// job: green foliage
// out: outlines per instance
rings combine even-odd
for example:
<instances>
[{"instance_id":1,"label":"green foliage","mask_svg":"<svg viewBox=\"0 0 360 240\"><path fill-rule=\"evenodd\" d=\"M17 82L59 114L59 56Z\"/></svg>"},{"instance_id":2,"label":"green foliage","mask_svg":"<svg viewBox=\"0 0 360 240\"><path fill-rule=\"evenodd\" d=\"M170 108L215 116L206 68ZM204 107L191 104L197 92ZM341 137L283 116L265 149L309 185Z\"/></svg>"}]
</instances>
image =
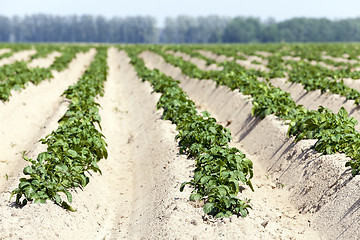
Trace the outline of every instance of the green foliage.
<instances>
[{"instance_id":1,"label":"green foliage","mask_svg":"<svg viewBox=\"0 0 360 240\"><path fill-rule=\"evenodd\" d=\"M360 174L360 133L355 130L356 120L348 115L345 109L341 108L337 114L335 114L321 106L317 111L310 111L301 106L296 104L288 93L267 83L258 81L259 72L247 70L235 63L226 61L220 64L224 69L221 71L204 71L198 68L193 64L173 55L165 54L159 47L155 46L150 49L161 55L168 62L180 68L186 76L202 79L211 79L221 85L225 85L233 90L237 89L244 94L252 96L252 101L253 107L252 111L253 115L262 118L270 114L274 114L280 118L286 120L290 120L288 135L294 135L296 141L303 139L317 139L314 149L323 154L344 153L352 159L345 164L352 168L352 175ZM325 91L329 89L334 92L344 95L349 99L355 99L355 103L359 104L358 91L345 86L343 82L339 82L332 80L327 81L326 77L316 80L305 75L306 71L300 68L310 69L308 65L300 63L299 68L295 72L304 72L296 76L303 76L300 82L309 88L309 90L318 89ZM312 75L322 76L324 73L315 71L316 67ZM238 50L228 50L226 54L234 54ZM220 47L210 47L211 49L216 48L219 52ZM182 48L177 47L178 51L182 51ZM278 54L275 59L279 60L280 58Z\"/></svg>"},{"instance_id":2,"label":"green foliage","mask_svg":"<svg viewBox=\"0 0 360 240\"><path fill-rule=\"evenodd\" d=\"M35 84L37 84L44 79L49 79L53 77L53 76L50 70L36 67L37 68L28 68L26 62L15 62L14 64L6 65L0 67L0 100L7 101L11 95L11 90L19 90L26 87L25 86L29 81Z\"/></svg>"},{"instance_id":3,"label":"green foliage","mask_svg":"<svg viewBox=\"0 0 360 240\"><path fill-rule=\"evenodd\" d=\"M53 64L48 68L29 68L25 62L16 62L13 64L5 65L0 67L0 100L6 101L10 98L12 90L20 90L26 87L27 82L31 82L36 85L42 81L46 79L52 79L53 75L51 71L54 70L60 71L64 70L79 51L86 51L91 47L87 46L68 46L64 47L43 45L40 45L36 47L39 52L36 57L43 57L53 50L57 50L61 51L62 55L56 58Z\"/></svg>"},{"instance_id":4,"label":"green foliage","mask_svg":"<svg viewBox=\"0 0 360 240\"><path fill-rule=\"evenodd\" d=\"M355 78L359 78L360 76L358 73L352 72L348 69L336 70L336 71L323 67L319 65L313 65L307 62L302 61L298 62L290 61L292 69L289 74L289 81L298 83L302 84L307 91L317 90L321 90L322 93L329 91L329 92L341 95L346 97L346 99L355 100L355 104L358 105L360 104L360 92L344 84L343 80L338 80L345 77Z\"/></svg>"},{"instance_id":5,"label":"green foliage","mask_svg":"<svg viewBox=\"0 0 360 240\"><path fill-rule=\"evenodd\" d=\"M205 199L204 212L209 214L213 214L217 217L228 217L234 214L239 214L244 218L248 213L247 208L252 208L249 204L249 200L244 201L237 198L237 193L240 191L239 186L239 182L249 186L253 191L253 188L250 180L253 176L252 163L244 154L237 149L233 148L218 146L214 146L203 154L199 155L196 159L196 166L194 178L189 182L182 185L182 189L187 184L193 186L194 190L190 197L190 200L198 200Z\"/></svg>"},{"instance_id":6,"label":"green foliage","mask_svg":"<svg viewBox=\"0 0 360 240\"><path fill-rule=\"evenodd\" d=\"M76 211L68 203L72 203L72 196L68 189L78 187L84 187L88 184L89 180L85 173L91 170L95 172L101 172L97 164L102 158L107 158L106 144L103 134L96 129L95 124L100 125L100 118L98 110L99 105L95 101L95 96L103 94L103 83L106 79L107 73L106 48L97 48L98 52L94 60L82 77L75 85L69 87L63 94L71 102L67 111L59 121L59 125L58 129L54 131L39 142L47 145L47 151L39 154L36 160L25 157L23 158L32 164L24 169L24 173L28 178L21 178L19 186L12 192L12 196L16 194L16 203L24 205L29 201L36 203L44 203L48 200L52 200L57 204L71 211ZM60 192L66 196L67 202L61 197Z\"/></svg>"},{"instance_id":7,"label":"green foliage","mask_svg":"<svg viewBox=\"0 0 360 240\"><path fill-rule=\"evenodd\" d=\"M61 49L61 53L62 55L56 59L52 65L49 68L57 71L61 71L67 68L69 66L68 65L78 52L85 52L89 50L90 48L90 46L74 46L71 45L64 47Z\"/></svg>"},{"instance_id":8,"label":"green foliage","mask_svg":"<svg viewBox=\"0 0 360 240\"><path fill-rule=\"evenodd\" d=\"M61 46L60 45L50 44L35 44L34 47L36 51L36 54L33 55L29 58L32 60L38 58L44 58L49 54L55 51L60 51Z\"/></svg>"},{"instance_id":9,"label":"green foliage","mask_svg":"<svg viewBox=\"0 0 360 240\"><path fill-rule=\"evenodd\" d=\"M235 148L229 148L228 144L231 139L231 134L229 130L216 123L216 120L206 111L199 115L196 110L194 102L190 100L178 85L178 82L156 70L151 70L147 69L143 61L136 56L146 47L137 46L133 47L129 46L125 48L140 78L149 82L153 85L154 91L162 93L156 107L163 109L162 118L176 124L179 133L176 137L179 141L180 153L185 154L189 157L196 157L196 167L194 177L190 182L186 182L182 184L180 190L182 191L187 184L194 188L190 198L191 201L204 201L204 212L219 217L227 217L234 214L238 214L244 217L248 214L249 204L249 200L240 200L237 196L240 191L239 182L250 187L253 190L251 183L251 178L253 177L252 164L241 151Z\"/></svg>"},{"instance_id":10,"label":"green foliage","mask_svg":"<svg viewBox=\"0 0 360 240\"><path fill-rule=\"evenodd\" d=\"M344 153L351 158L345 165L352 167L352 174L356 175L360 173L360 166L359 162L360 152L360 133L355 130L355 126L358 122L353 118L348 116L347 111L342 107L337 114L335 114L329 110L321 107L316 111L312 110L313 111L304 110L294 117L289 124L288 135L292 135L296 136L295 141L298 141L304 139L318 139L314 146L314 149L324 154Z\"/></svg>"},{"instance_id":11,"label":"green foliage","mask_svg":"<svg viewBox=\"0 0 360 240\"><path fill-rule=\"evenodd\" d=\"M216 119L209 117L208 113L204 111L203 116L193 114L189 116L185 119L177 124L180 133L176 137L176 139L179 139L180 153L186 153L190 156L197 156L208 149L212 148L212 146L227 146L228 142L232 139L230 131L222 126L216 123Z\"/></svg>"},{"instance_id":12,"label":"green foliage","mask_svg":"<svg viewBox=\"0 0 360 240\"><path fill-rule=\"evenodd\" d=\"M9 48L10 50L10 52L5 53L1 55L0 54L0 59L7 58L11 56L16 52L30 49L31 47L31 45L29 44L17 44L1 43L0 46L0 48Z\"/></svg>"}]
</instances>

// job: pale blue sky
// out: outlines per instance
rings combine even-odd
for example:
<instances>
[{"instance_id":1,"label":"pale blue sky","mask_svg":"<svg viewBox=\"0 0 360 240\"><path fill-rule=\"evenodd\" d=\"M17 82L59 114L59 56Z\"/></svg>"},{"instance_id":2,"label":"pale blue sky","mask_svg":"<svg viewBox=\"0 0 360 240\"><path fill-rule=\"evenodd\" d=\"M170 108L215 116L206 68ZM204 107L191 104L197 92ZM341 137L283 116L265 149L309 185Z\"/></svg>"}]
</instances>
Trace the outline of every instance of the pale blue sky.
<instances>
[{"instance_id":1,"label":"pale blue sky","mask_svg":"<svg viewBox=\"0 0 360 240\"><path fill-rule=\"evenodd\" d=\"M115 16L122 16L150 15L158 18L158 24L161 25L166 16L176 16L185 14L192 16L204 16L214 14L221 16L251 16L258 17L264 20L269 17L273 17L278 21L295 17L326 17L332 20L355 17L360 17L360 0L300 0L296 1L290 0L224 0L217 1L209 0L155 0L151 1L147 0L98 0L94 1L76 0L0 0L0 15L10 16L17 15L22 16L37 13L44 13L58 15L84 14L101 15L109 18Z\"/></svg>"}]
</instances>

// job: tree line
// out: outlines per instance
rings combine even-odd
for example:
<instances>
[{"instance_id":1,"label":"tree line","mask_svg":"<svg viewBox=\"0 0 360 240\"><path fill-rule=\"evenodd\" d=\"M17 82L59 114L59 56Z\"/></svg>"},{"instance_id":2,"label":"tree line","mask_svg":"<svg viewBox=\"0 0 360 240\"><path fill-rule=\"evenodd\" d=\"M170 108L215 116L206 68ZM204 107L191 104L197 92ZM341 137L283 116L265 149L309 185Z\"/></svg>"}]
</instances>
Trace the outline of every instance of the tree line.
<instances>
[{"instance_id":1,"label":"tree line","mask_svg":"<svg viewBox=\"0 0 360 240\"><path fill-rule=\"evenodd\" d=\"M10 17L0 16L0 41L5 42L96 42L119 43L237 43L260 42L307 42L360 41L360 18L336 20L309 18L298 18L277 22L271 18L263 22L259 18L249 17L234 17L236 18L214 16L198 17L182 16L166 18L163 28L157 28L156 18L149 16L127 17L115 17L108 19L101 16L84 15L80 16L58 16L39 14L22 17Z\"/></svg>"},{"instance_id":2,"label":"tree line","mask_svg":"<svg viewBox=\"0 0 360 240\"><path fill-rule=\"evenodd\" d=\"M9 18L0 15L0 41L21 42L109 42L114 43L118 42L125 43L148 43L157 41L156 19L150 16L142 17L137 17L115 18L107 19L101 16L81 15L83 16L56 16L41 14L22 17L17 16Z\"/></svg>"}]
</instances>

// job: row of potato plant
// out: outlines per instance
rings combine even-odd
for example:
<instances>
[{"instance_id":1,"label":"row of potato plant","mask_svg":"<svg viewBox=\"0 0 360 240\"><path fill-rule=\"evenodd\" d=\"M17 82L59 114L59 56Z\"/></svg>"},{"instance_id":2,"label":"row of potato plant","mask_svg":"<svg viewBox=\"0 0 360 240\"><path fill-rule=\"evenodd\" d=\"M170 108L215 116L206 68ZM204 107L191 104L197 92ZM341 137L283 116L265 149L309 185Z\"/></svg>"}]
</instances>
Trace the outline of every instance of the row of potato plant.
<instances>
[{"instance_id":1,"label":"row of potato plant","mask_svg":"<svg viewBox=\"0 0 360 240\"><path fill-rule=\"evenodd\" d=\"M85 187L89 181L89 177L85 174L90 170L101 173L97 163L103 158L107 158L106 142L102 133L97 130L96 123L100 128L99 104L94 100L98 95L102 96L104 91L103 84L106 79L108 67L107 66L107 48L98 46L95 58L80 80L74 85L69 87L63 94L70 102L67 112L62 117L58 122L59 124L58 129L39 141L43 144L47 144L47 150L39 154L36 159L31 159L24 156L25 160L32 164L24 168L23 172L27 177L21 178L18 187L12 191L11 196L16 195L16 204L24 205L29 201L36 203L44 203L48 200L52 200L57 204L71 211L77 211L68 204L72 202L72 196L68 189L78 187ZM66 196L67 201L62 198L61 193Z\"/></svg>"},{"instance_id":2,"label":"row of potato plant","mask_svg":"<svg viewBox=\"0 0 360 240\"><path fill-rule=\"evenodd\" d=\"M18 61L12 64L6 65L0 67L0 100L5 101L9 100L12 90L20 90L25 87L28 82L30 82L36 85L42 81L46 79L52 79L53 77L52 70L61 71L67 68L71 61L79 51L88 51L90 47L80 46L70 46L63 48L58 48L62 54L61 56L57 57L52 65L48 68L38 68L40 67L30 68L28 67L26 62L22 61ZM46 55L54 49L46 47L44 51L40 50L39 57ZM42 46L37 48L40 49L45 46Z\"/></svg>"},{"instance_id":3,"label":"row of potato plant","mask_svg":"<svg viewBox=\"0 0 360 240\"><path fill-rule=\"evenodd\" d=\"M16 52L25 50L29 50L31 47L31 45L29 44L18 44L2 43L1 45L0 43L0 48L10 49L10 52L5 53L1 55L0 54L0 59L7 58L11 56Z\"/></svg>"},{"instance_id":4,"label":"row of potato plant","mask_svg":"<svg viewBox=\"0 0 360 240\"><path fill-rule=\"evenodd\" d=\"M234 214L240 215L243 217L247 216L250 206L248 199L242 200L237 197L240 191L239 182L250 187L253 191L251 180L253 176L253 167L252 163L239 149L227 146L232 137L230 131L217 123L215 119L211 117L209 113L203 112L201 116L197 111L194 103L188 97L178 85L178 82L158 71L157 69L153 70L146 68L144 62L137 56L143 48L137 47L126 47L126 50L139 77L144 81L149 81L152 85L155 92L161 93L161 96L157 104L157 108L163 108L162 119L169 120L177 126L178 133L176 137L178 141L180 149L180 153L195 158L196 167L194 171L194 177L188 182L184 182L180 189L182 192L186 184L194 188L190 197L190 201L200 201L204 202L203 209L205 213L218 217L227 217Z\"/></svg>"},{"instance_id":5,"label":"row of potato plant","mask_svg":"<svg viewBox=\"0 0 360 240\"><path fill-rule=\"evenodd\" d=\"M164 53L157 45L149 48L160 55L169 63L180 68L185 75L200 79L211 79L217 82L218 85L223 85L227 86L233 90L237 89L245 95L251 95L253 106L252 113L256 116L263 118L270 114L274 114L278 117L284 120L290 120L288 134L296 136L295 140L298 141L302 139L318 139L313 148L322 154L344 153L351 158L345 165L351 167L353 176L360 173L360 133L355 130L356 120L348 115L347 111L342 107L337 114L320 106L317 110L308 110L301 106L296 104L288 93L267 83L258 81L257 75L245 70L237 64L233 62L224 62L219 65L223 66L223 71L205 71L200 69L195 65L178 57Z\"/></svg>"},{"instance_id":6,"label":"row of potato plant","mask_svg":"<svg viewBox=\"0 0 360 240\"><path fill-rule=\"evenodd\" d=\"M360 79L360 71L352 71L352 65L345 68L335 69L330 69L319 64L313 66L310 62L304 61L304 57L299 61L290 60L285 60L281 57L287 56L288 51L283 51L275 52L268 57L260 56L268 60L268 64L266 66L271 70L267 73L259 70L255 71L256 75L260 77L266 77L271 78L280 77L284 77L286 72L288 75L288 81L301 84L308 91L319 90L323 93L328 92L341 95L345 97L349 100L354 100L356 105L360 105L360 93L359 91L348 86L343 82L342 78L347 78ZM241 59L245 58L238 54L239 50L237 47L229 48L220 46L216 47L210 47L211 51L217 54L223 54L229 57L233 57L236 59ZM286 68L290 65L291 69ZM293 45L292 47L296 49Z\"/></svg>"},{"instance_id":7,"label":"row of potato plant","mask_svg":"<svg viewBox=\"0 0 360 240\"><path fill-rule=\"evenodd\" d=\"M310 61L314 60L318 62L324 62L327 64L335 66L348 67L352 68L359 66L360 62L358 56L360 55L359 46L358 44L337 44L331 43L333 44L301 44L289 45L288 49L282 51L283 55L299 57L302 59L306 59ZM341 59L351 60L351 63L343 61L344 62L337 62L331 59L324 58L325 55L337 58L343 58ZM344 58L344 54L349 55Z\"/></svg>"},{"instance_id":8,"label":"row of potato plant","mask_svg":"<svg viewBox=\"0 0 360 240\"><path fill-rule=\"evenodd\" d=\"M310 63L305 61L283 60L284 52L292 51L298 45L291 45L287 51L273 51L269 56L265 57L263 55L259 55L251 46L249 47L241 45L240 46L244 47L239 49L235 47L230 48L226 46L210 46L206 48L219 55L223 54L229 57L233 57L235 59L239 59L243 57L237 53L241 50L245 50L246 49L253 54L268 60L268 64L266 66L271 70L267 73L257 70L243 70L253 74L254 74L260 77L272 78L277 77L285 77L285 73L287 73L289 77L289 81L298 83L304 86L305 90L309 91L316 90L321 90L322 93L329 92L344 96L349 100L354 100L356 105L359 105L360 101L360 92L344 84L342 78L349 77L357 79L360 78L360 72L353 71L349 68L336 70L332 70L320 65L313 65ZM285 65L291 65L291 70L290 70ZM186 52L191 52L186 48L182 48L182 50L186 49ZM274 46L279 48L280 45L274 45ZM195 46L195 48L199 48L199 46Z\"/></svg>"},{"instance_id":9,"label":"row of potato plant","mask_svg":"<svg viewBox=\"0 0 360 240\"><path fill-rule=\"evenodd\" d=\"M37 44L33 45L33 46L36 51L36 54L35 54L30 57L30 61L31 60L38 58L43 58L47 56L49 54L55 51L60 51L60 49L64 49L65 47L66 46L55 44Z\"/></svg>"},{"instance_id":10,"label":"row of potato plant","mask_svg":"<svg viewBox=\"0 0 360 240\"><path fill-rule=\"evenodd\" d=\"M359 57L360 55L360 51L359 44L336 44L333 43L329 44L261 44L236 44L228 45L224 44L220 45L210 45L204 46L208 49L222 49L229 52L238 54L238 52L243 53L247 55L254 55L266 59L270 56L276 54L283 56L288 56L299 57L305 60L312 61L323 62L329 65L347 67L356 67L360 65ZM329 56L342 59L351 60L351 62L337 62L331 59L325 58L323 56ZM198 46L193 45L192 48L203 48ZM241 56L238 58L245 59L247 58ZM347 56L343 57L345 53ZM267 53L264 55L263 53Z\"/></svg>"}]
</instances>

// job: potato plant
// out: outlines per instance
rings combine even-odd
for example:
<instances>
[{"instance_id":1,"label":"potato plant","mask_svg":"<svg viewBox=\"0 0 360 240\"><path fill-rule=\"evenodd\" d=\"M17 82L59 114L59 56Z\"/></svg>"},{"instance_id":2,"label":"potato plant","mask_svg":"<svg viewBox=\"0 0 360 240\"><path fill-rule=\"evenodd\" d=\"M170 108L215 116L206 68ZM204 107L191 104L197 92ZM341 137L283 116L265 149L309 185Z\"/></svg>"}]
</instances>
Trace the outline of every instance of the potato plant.
<instances>
[{"instance_id":1,"label":"potato plant","mask_svg":"<svg viewBox=\"0 0 360 240\"><path fill-rule=\"evenodd\" d=\"M42 81L46 79L52 79L53 77L52 70L61 71L67 68L71 61L79 51L87 51L91 47L73 46L68 46L60 49L62 55L56 58L53 64L48 68L29 68L26 62L22 61L16 62L13 64L5 65L0 67L0 100L5 101L9 100L12 90L20 90L26 87L27 82L31 82L36 85ZM43 51L40 50L39 57L41 57L47 54L55 48L47 48ZM39 46L38 49L42 49Z\"/></svg>"},{"instance_id":2,"label":"potato plant","mask_svg":"<svg viewBox=\"0 0 360 240\"><path fill-rule=\"evenodd\" d=\"M349 116L344 107L336 114L321 106L316 110L308 110L294 102L289 93L282 90L271 85L257 80L258 75L253 71L245 69L234 62L224 62L220 64L225 69L221 71L205 71L200 69L195 65L178 57L164 53L158 46L152 46L151 50L163 56L166 61L180 68L185 75L200 79L213 79L217 84L228 86L233 90L237 89L244 94L252 97L253 108L252 113L256 116L262 118L270 114L274 114L284 120L290 120L288 132L289 136L295 136L296 141L303 139L317 139L314 149L321 153L325 154L344 153L351 158L345 165L351 167L352 174L356 175L360 173L360 133L355 130L356 120Z\"/></svg>"},{"instance_id":3,"label":"potato plant","mask_svg":"<svg viewBox=\"0 0 360 240\"><path fill-rule=\"evenodd\" d=\"M249 186L253 190L251 182L253 175L253 166L251 161L239 150L235 148L231 148L227 145L231 139L230 131L217 123L215 119L210 117L209 113L203 111L202 115L198 114L193 101L191 101L178 85L178 82L160 72L156 69L152 70L147 69L144 63L137 55L142 51L143 47L127 47L125 48L138 75L144 81L149 81L152 85L155 91L162 94L156 106L163 109L162 118L176 124L178 132L176 139L178 139L180 153L185 154L189 157L195 158L196 166L194 177L191 181L182 183L180 190L182 191L187 184L194 188L190 197L190 201L202 201L205 203L203 209L205 213L213 215L218 218L225 217L235 214L246 217L251 207L248 199L241 200L237 197L240 191L239 183Z\"/></svg>"},{"instance_id":4,"label":"potato plant","mask_svg":"<svg viewBox=\"0 0 360 240\"><path fill-rule=\"evenodd\" d=\"M71 211L76 211L68 204L72 202L72 196L68 189L79 187L84 187L89 183L89 178L86 174L87 171L101 172L97 163L103 158L107 158L106 144L103 134L96 129L95 124L100 126L99 105L95 100L96 95L103 96L103 83L106 79L108 69L106 59L107 54L105 47L99 47L94 60L79 81L74 85L69 87L63 94L70 102L68 110L59 121L59 127L45 138L40 140L41 143L47 145L47 151L40 153L35 160L23 156L31 165L24 168L23 172L27 177L21 178L18 187L12 191L11 196L16 195L16 203L20 205L24 205L29 201L36 203L44 203L48 200L52 200L57 204ZM60 193L65 194L67 201L62 198Z\"/></svg>"}]
</instances>

